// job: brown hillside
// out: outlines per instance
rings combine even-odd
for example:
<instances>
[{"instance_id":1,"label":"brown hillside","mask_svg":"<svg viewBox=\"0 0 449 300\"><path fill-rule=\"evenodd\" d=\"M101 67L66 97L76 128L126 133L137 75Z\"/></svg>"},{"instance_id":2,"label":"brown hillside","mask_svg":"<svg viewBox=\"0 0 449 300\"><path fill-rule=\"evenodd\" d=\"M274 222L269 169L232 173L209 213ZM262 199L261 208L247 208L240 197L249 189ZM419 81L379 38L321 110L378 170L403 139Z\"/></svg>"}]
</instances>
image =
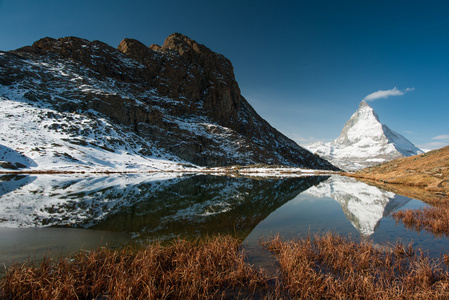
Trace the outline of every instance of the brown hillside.
<instances>
[{"instance_id":1,"label":"brown hillside","mask_svg":"<svg viewBox=\"0 0 449 300\"><path fill-rule=\"evenodd\" d=\"M400 184L421 187L428 191L434 192L445 196L449 195L449 145L440 149L435 150L419 155L398 159L372 167L366 168L355 173L346 175L353 177L369 179L391 184Z\"/></svg>"}]
</instances>

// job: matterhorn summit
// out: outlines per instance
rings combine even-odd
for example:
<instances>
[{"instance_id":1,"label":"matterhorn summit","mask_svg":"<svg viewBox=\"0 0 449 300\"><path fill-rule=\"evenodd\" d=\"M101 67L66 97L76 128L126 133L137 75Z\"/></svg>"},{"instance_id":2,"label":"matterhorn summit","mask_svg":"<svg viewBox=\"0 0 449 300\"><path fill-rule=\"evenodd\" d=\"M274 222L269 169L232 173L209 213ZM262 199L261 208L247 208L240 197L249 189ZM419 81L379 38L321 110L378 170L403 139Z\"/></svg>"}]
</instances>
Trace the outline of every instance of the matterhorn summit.
<instances>
[{"instance_id":1,"label":"matterhorn summit","mask_svg":"<svg viewBox=\"0 0 449 300\"><path fill-rule=\"evenodd\" d=\"M423 153L424 152L415 146L403 136L395 132L385 125L380 123L378 115L374 111L363 99L358 109L345 124L339 137L329 143L324 143L320 142L307 145L306 148L312 152L319 155L344 170L353 171L394 159L415 155Z\"/></svg>"}]
</instances>

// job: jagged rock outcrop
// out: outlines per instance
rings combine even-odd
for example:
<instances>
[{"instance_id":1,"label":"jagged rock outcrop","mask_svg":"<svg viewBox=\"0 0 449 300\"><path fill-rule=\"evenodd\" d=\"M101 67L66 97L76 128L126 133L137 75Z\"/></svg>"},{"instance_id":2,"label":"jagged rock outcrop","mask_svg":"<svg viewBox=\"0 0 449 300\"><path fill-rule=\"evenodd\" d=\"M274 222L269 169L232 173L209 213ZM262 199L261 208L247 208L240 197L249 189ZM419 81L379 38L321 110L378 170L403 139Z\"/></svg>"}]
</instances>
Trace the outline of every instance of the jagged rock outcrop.
<instances>
[{"instance_id":1,"label":"jagged rock outcrop","mask_svg":"<svg viewBox=\"0 0 449 300\"><path fill-rule=\"evenodd\" d=\"M381 123L378 116L370 106L363 100L362 100L357 110L345 124L339 137L329 143L315 143L306 145L306 148L328 160L342 169L351 171L360 169L398 158L410 156L422 153L424 152L415 146L403 136L390 129L389 127Z\"/></svg>"},{"instance_id":2,"label":"jagged rock outcrop","mask_svg":"<svg viewBox=\"0 0 449 300\"><path fill-rule=\"evenodd\" d=\"M178 32L169 36L162 46L154 45L147 47L140 42L132 39L124 39L116 49L100 41L90 41L75 37L41 39L32 45L8 52L0 52L0 97L4 100L19 102L37 108L54 110L58 119L44 130L69 133L70 138L64 137L64 142L88 147L95 146L106 148L113 152L120 147L126 147L126 153L135 154L144 159L151 157L181 160L204 166L217 166L260 163L286 165L317 169L337 169L329 163L299 146L272 127L258 115L242 95L235 78L231 61ZM99 118L104 118L110 131L121 132L112 138L95 129L104 125L92 124ZM67 114L74 114L81 119L86 117L91 125L86 131L80 121L72 122ZM85 150L76 150L79 152L64 152L77 161L84 161L77 153ZM51 123L51 112L45 111L40 118ZM48 152L53 150L41 145ZM37 159L37 153L30 158ZM94 139L103 141L98 143Z\"/></svg>"},{"instance_id":3,"label":"jagged rock outcrop","mask_svg":"<svg viewBox=\"0 0 449 300\"><path fill-rule=\"evenodd\" d=\"M213 52L203 45L199 44L187 37L178 33L169 36L161 47L154 45L144 51L144 45L136 40L124 39L118 47L119 51L133 58L149 67L153 85L157 86L159 92L168 97L175 98L183 97L194 103L200 102L204 105L200 108L211 118L219 120L221 125L226 126L239 122L238 117L238 112L241 108L241 99L240 90L236 81L231 62L223 56ZM198 106L191 105L191 113L197 113Z\"/></svg>"}]
</instances>

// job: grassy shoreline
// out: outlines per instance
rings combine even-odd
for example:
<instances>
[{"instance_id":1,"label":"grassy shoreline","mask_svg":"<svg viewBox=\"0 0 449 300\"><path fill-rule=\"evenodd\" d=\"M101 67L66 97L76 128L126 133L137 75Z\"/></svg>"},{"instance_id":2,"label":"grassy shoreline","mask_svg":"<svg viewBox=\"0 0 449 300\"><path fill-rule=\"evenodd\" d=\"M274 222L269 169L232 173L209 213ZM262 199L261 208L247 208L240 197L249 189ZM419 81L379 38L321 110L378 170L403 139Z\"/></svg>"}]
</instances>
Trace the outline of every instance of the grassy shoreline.
<instances>
[{"instance_id":1,"label":"grassy shoreline","mask_svg":"<svg viewBox=\"0 0 449 300\"><path fill-rule=\"evenodd\" d=\"M100 248L92 251L82 252L73 257L56 260L46 259L39 265L28 263L12 266L0 283L0 299L7 299L208 299L353 299L379 298L384 299L423 298L442 299L449 294L449 274L444 267L444 260L430 260L411 247L398 244L391 250L381 250L366 242L359 243L335 234L328 233L323 235L314 235L291 241L284 241L277 236L261 242L278 260L278 273L269 276L266 270L253 268L247 261L238 239L230 236L218 236L199 241L177 240L163 247L160 243L152 243L137 249L126 247L116 249Z\"/></svg>"},{"instance_id":2,"label":"grassy shoreline","mask_svg":"<svg viewBox=\"0 0 449 300\"><path fill-rule=\"evenodd\" d=\"M438 259L432 260L410 245L397 244L389 249L379 249L369 242L355 242L339 235L328 233L323 235L309 236L291 241L284 241L277 236L261 242L264 247L272 252L277 262L277 273L273 274L263 269L256 269L248 263L245 254L241 249L241 241L231 236L218 236L199 241L178 240L168 245L153 243L137 249L125 246L117 249L101 248L80 253L70 258L52 259L46 258L39 265L31 263L17 264L9 268L5 277L0 280L0 299L228 299L404 299L409 298L432 299L446 299L449 294L449 253ZM408 177L394 176L387 174L380 177L356 174L344 174L402 195L422 200L433 206L424 209L399 211L391 214L395 220L414 230L427 230L437 235L449 235L449 198L446 184L423 185L417 173L407 170ZM169 171L184 173L195 173L246 174L243 170L230 168L218 170ZM298 170L275 170L285 175L299 175ZM105 174L134 172L88 172ZM437 176L438 182L446 182L445 177ZM445 169L435 171L445 176ZM430 178L428 172L424 178Z\"/></svg>"},{"instance_id":3,"label":"grassy shoreline","mask_svg":"<svg viewBox=\"0 0 449 300\"><path fill-rule=\"evenodd\" d=\"M389 184L402 185L421 188L438 196L449 198L449 145L442 148L418 155L394 160L378 165L360 170L354 173L344 173L343 175L360 179L366 179Z\"/></svg>"}]
</instances>

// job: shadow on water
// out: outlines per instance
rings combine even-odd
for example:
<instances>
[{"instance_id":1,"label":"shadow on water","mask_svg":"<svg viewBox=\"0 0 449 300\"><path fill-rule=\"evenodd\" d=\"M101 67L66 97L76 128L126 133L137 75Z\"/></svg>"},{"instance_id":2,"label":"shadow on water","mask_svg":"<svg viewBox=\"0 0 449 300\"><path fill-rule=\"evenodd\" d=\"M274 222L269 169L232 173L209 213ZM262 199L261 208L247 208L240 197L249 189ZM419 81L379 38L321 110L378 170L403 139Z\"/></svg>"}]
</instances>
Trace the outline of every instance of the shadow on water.
<instances>
[{"instance_id":1,"label":"shadow on water","mask_svg":"<svg viewBox=\"0 0 449 300\"><path fill-rule=\"evenodd\" d=\"M4 175L0 176L0 197L1 197L6 194L18 189L30 183L36 179L37 178L33 176L23 175L12 174L10 175Z\"/></svg>"},{"instance_id":2,"label":"shadow on water","mask_svg":"<svg viewBox=\"0 0 449 300\"><path fill-rule=\"evenodd\" d=\"M52 175L41 175L34 181L21 188L20 192L4 195L1 199L6 206L0 213L0 226L13 227L44 227L42 226L88 228L109 231L134 233L144 237L153 237L161 239L177 236L185 237L221 233L241 233L244 237L262 220L279 207L310 187L328 178L322 176L276 179L264 179L203 175L180 176L172 175L149 175L133 174L128 175L94 176Z\"/></svg>"}]
</instances>

